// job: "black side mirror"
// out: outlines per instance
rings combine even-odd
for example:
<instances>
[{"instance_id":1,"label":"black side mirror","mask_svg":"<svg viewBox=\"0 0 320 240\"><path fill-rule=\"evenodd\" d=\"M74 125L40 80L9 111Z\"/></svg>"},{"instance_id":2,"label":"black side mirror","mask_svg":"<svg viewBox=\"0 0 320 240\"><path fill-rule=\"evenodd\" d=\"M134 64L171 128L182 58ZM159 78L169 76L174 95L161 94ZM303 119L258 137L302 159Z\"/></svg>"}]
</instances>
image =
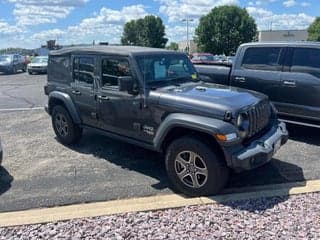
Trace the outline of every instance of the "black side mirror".
<instances>
[{"instance_id":1,"label":"black side mirror","mask_svg":"<svg viewBox=\"0 0 320 240\"><path fill-rule=\"evenodd\" d=\"M129 94L133 93L134 83L133 78L130 76L124 76L122 77L118 77L118 79L119 91L126 92L131 93Z\"/></svg>"}]
</instances>

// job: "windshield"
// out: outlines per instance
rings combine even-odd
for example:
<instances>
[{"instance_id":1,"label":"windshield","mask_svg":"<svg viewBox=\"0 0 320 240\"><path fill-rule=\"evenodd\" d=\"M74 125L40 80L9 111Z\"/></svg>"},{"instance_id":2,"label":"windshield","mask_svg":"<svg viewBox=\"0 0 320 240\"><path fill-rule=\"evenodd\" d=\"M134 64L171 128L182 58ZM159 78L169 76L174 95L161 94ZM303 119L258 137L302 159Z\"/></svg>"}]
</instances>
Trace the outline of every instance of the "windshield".
<instances>
[{"instance_id":1,"label":"windshield","mask_svg":"<svg viewBox=\"0 0 320 240\"><path fill-rule=\"evenodd\" d=\"M48 58L34 58L34 60L33 58L31 62L34 63L47 63L48 62Z\"/></svg>"},{"instance_id":2,"label":"windshield","mask_svg":"<svg viewBox=\"0 0 320 240\"><path fill-rule=\"evenodd\" d=\"M10 61L11 59L12 58L8 55L3 55L1 56L0 57L0 61Z\"/></svg>"},{"instance_id":3,"label":"windshield","mask_svg":"<svg viewBox=\"0 0 320 240\"><path fill-rule=\"evenodd\" d=\"M175 80L199 80L195 69L190 61L186 55L182 54L156 54L158 55L138 56L137 59L138 65L145 81L148 85L149 84L160 82L163 82Z\"/></svg>"}]
</instances>

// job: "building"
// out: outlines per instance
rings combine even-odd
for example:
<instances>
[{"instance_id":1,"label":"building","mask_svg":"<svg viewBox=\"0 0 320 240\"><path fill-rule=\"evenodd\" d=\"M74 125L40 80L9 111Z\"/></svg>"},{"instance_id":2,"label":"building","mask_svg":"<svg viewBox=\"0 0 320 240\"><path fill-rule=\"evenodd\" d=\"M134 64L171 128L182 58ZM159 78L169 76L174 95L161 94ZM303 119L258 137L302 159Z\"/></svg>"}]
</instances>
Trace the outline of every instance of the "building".
<instances>
[{"instance_id":1,"label":"building","mask_svg":"<svg viewBox=\"0 0 320 240\"><path fill-rule=\"evenodd\" d=\"M267 31L259 31L259 38L258 38L260 42L264 42L281 41L306 41L308 37L308 31L306 30L269 30Z\"/></svg>"},{"instance_id":2,"label":"building","mask_svg":"<svg viewBox=\"0 0 320 240\"><path fill-rule=\"evenodd\" d=\"M188 46L187 41L180 41L182 42L178 42L178 51L187 52L188 52ZM189 43L190 51L189 51L191 54L197 52L198 50L197 44L193 40L189 40Z\"/></svg>"}]
</instances>

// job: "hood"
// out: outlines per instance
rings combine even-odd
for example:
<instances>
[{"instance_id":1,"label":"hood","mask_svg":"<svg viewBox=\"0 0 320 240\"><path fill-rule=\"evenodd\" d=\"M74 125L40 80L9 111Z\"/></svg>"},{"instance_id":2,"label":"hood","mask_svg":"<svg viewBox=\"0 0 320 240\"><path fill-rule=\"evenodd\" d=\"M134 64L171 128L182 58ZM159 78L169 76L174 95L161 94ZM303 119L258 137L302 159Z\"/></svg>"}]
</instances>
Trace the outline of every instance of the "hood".
<instances>
[{"instance_id":1,"label":"hood","mask_svg":"<svg viewBox=\"0 0 320 240\"><path fill-rule=\"evenodd\" d=\"M232 112L233 116L243 109L260 101L267 98L265 95L256 92L243 89L214 84L202 83L194 83L178 87L168 87L156 90L151 93L153 95L158 95L158 100L160 105L165 105L172 108L185 110L192 113L210 115L210 116L214 115L222 119L225 115L226 111Z\"/></svg>"},{"instance_id":2,"label":"hood","mask_svg":"<svg viewBox=\"0 0 320 240\"><path fill-rule=\"evenodd\" d=\"M27 65L32 67L36 66L41 67L49 65L46 63L30 63Z\"/></svg>"},{"instance_id":3,"label":"hood","mask_svg":"<svg viewBox=\"0 0 320 240\"><path fill-rule=\"evenodd\" d=\"M5 66L10 65L10 61L0 61L0 65Z\"/></svg>"}]
</instances>

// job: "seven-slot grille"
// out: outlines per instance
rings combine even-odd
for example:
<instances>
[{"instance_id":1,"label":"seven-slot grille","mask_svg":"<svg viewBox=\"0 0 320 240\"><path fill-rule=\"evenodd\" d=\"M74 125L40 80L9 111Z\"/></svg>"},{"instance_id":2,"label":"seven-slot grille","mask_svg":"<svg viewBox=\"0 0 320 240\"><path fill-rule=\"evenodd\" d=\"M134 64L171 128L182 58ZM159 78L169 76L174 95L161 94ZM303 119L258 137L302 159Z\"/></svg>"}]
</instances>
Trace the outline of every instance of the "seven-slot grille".
<instances>
[{"instance_id":1,"label":"seven-slot grille","mask_svg":"<svg viewBox=\"0 0 320 240\"><path fill-rule=\"evenodd\" d=\"M263 129L269 124L271 112L271 108L269 102L267 101L263 101L250 108L246 113L248 114L249 122L249 127L248 138L252 137Z\"/></svg>"}]
</instances>

